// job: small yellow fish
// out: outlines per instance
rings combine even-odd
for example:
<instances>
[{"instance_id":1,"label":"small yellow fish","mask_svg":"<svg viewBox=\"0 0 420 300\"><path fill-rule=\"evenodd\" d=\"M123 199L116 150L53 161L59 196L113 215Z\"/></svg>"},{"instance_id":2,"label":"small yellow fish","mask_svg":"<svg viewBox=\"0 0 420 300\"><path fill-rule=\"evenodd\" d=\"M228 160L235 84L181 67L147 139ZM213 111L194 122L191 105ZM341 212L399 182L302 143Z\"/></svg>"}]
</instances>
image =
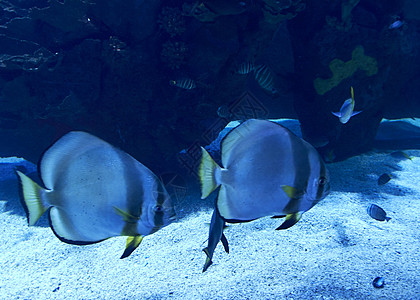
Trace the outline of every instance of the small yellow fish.
<instances>
[{"instance_id":1,"label":"small yellow fish","mask_svg":"<svg viewBox=\"0 0 420 300\"><path fill-rule=\"evenodd\" d=\"M350 118L360 113L362 111L354 111L355 102L354 99L354 94L353 87L351 87L351 98L350 98L346 100L345 101L341 107L339 112L332 112L332 114L338 117L341 123L345 124L346 123L350 120Z\"/></svg>"}]
</instances>

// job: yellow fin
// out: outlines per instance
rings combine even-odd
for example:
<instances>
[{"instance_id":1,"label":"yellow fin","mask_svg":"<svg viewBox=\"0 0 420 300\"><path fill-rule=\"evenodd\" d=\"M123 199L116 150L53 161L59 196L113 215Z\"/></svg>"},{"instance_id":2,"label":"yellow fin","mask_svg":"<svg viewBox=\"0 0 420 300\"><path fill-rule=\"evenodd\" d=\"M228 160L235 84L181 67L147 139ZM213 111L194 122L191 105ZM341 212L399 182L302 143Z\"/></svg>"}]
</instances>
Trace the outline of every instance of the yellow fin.
<instances>
[{"instance_id":1,"label":"yellow fin","mask_svg":"<svg viewBox=\"0 0 420 300\"><path fill-rule=\"evenodd\" d=\"M210 193L216 189L218 185L215 178L215 173L216 169L220 169L220 168L203 147L201 147L202 151L202 158L199 171L199 175L201 183L201 199L208 197Z\"/></svg>"},{"instance_id":2,"label":"yellow fin","mask_svg":"<svg viewBox=\"0 0 420 300\"><path fill-rule=\"evenodd\" d=\"M39 218L48 210L48 206L44 205L44 204L41 198L41 193L43 189L36 183L31 179L20 171L15 171L19 177L25 206L27 212L28 222L30 226L34 225Z\"/></svg>"},{"instance_id":3,"label":"yellow fin","mask_svg":"<svg viewBox=\"0 0 420 300\"><path fill-rule=\"evenodd\" d=\"M354 93L352 85L351 87L351 95L352 101L354 104Z\"/></svg>"},{"instance_id":4,"label":"yellow fin","mask_svg":"<svg viewBox=\"0 0 420 300\"><path fill-rule=\"evenodd\" d=\"M202 250L206 253L207 258L206 256L206 259L205 264L204 264L202 272L205 272L212 263L211 257L209 251L207 247Z\"/></svg>"},{"instance_id":5,"label":"yellow fin","mask_svg":"<svg viewBox=\"0 0 420 300\"><path fill-rule=\"evenodd\" d=\"M298 222L301 218L303 213L301 212L296 212L298 213L289 214L286 216L286 220L275 230L281 230L289 228Z\"/></svg>"},{"instance_id":6,"label":"yellow fin","mask_svg":"<svg viewBox=\"0 0 420 300\"><path fill-rule=\"evenodd\" d=\"M114 209L118 215L122 216L123 220L128 223L136 223L139 219L139 217L136 217L132 215L127 212L126 212L115 206L113 206Z\"/></svg>"},{"instance_id":7,"label":"yellow fin","mask_svg":"<svg viewBox=\"0 0 420 300\"><path fill-rule=\"evenodd\" d=\"M143 238L143 236L139 235L135 236L129 236L127 239L126 246L125 250L123 254L120 258L121 259L128 257L140 244Z\"/></svg>"},{"instance_id":8,"label":"yellow fin","mask_svg":"<svg viewBox=\"0 0 420 300\"><path fill-rule=\"evenodd\" d=\"M287 195L288 197L292 199L295 198L299 194L297 189L293 187L287 185L283 185L281 186L283 190Z\"/></svg>"}]
</instances>

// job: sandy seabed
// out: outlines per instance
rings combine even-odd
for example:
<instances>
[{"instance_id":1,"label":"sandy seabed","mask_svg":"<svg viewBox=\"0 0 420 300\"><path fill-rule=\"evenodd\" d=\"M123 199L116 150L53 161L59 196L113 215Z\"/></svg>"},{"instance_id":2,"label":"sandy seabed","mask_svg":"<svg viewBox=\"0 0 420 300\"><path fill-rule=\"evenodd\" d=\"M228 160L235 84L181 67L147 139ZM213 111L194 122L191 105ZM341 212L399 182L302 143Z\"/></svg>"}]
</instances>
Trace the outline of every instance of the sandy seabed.
<instances>
[{"instance_id":1,"label":"sandy seabed","mask_svg":"<svg viewBox=\"0 0 420 300\"><path fill-rule=\"evenodd\" d=\"M230 225L225 231L230 247L230 254L225 253L221 244L216 248L212 266L202 274L205 255L202 251L206 244L212 199L201 200L196 187L190 188L186 197L177 202L178 221L145 238L139 248L127 259L119 259L125 247L125 237L118 237L90 246L76 246L63 243L54 236L44 217L37 226L28 227L26 217L18 198L16 179L12 168L25 162L19 158L5 158L0 160L1 173L0 188L0 299L420 299L420 150L406 150L408 154L414 156L413 160L399 160L390 156L390 151L374 151L336 163L328 164L332 179L330 195L305 214L297 224L288 230L275 231L281 220L265 218L248 223ZM392 219L388 222L377 222L367 214L366 209L371 202L381 206ZM392 180L384 185L378 185L377 180L382 173L391 173ZM385 286L380 289L373 288L372 281L377 276L384 276Z\"/></svg>"}]
</instances>

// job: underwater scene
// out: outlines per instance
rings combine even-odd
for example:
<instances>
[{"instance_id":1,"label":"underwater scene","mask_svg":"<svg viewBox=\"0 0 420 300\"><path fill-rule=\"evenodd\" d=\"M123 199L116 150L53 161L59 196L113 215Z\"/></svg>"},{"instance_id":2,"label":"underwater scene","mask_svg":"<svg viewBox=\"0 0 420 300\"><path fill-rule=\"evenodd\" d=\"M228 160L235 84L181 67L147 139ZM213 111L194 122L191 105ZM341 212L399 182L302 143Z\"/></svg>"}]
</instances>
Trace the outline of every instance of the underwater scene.
<instances>
[{"instance_id":1,"label":"underwater scene","mask_svg":"<svg viewBox=\"0 0 420 300\"><path fill-rule=\"evenodd\" d=\"M371 0L185 0L0 0L0 262L0 299L367 299L420 299L420 101L420 0L377 1Z\"/></svg>"}]
</instances>

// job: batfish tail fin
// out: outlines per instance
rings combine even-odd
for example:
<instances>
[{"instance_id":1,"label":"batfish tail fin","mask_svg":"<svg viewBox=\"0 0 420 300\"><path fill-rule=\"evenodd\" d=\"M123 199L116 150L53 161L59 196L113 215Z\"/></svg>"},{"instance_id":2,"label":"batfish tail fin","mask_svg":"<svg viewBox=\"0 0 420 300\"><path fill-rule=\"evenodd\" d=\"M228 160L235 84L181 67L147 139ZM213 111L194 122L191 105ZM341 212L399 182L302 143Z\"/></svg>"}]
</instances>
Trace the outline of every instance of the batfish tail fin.
<instances>
[{"instance_id":1,"label":"batfish tail fin","mask_svg":"<svg viewBox=\"0 0 420 300\"><path fill-rule=\"evenodd\" d=\"M41 216L48 210L49 206L45 205L43 202L41 195L44 189L40 187L40 186L27 176L19 171L15 171L19 178L20 186L23 196L22 202L24 206L28 218L28 222L30 226L34 225Z\"/></svg>"},{"instance_id":2,"label":"batfish tail fin","mask_svg":"<svg viewBox=\"0 0 420 300\"><path fill-rule=\"evenodd\" d=\"M217 169L222 169L217 164L211 157L207 151L201 146L202 152L202 158L199 171L199 175L201 183L201 195L202 193L201 199L205 198L218 187L219 183L218 184L215 177L215 173Z\"/></svg>"},{"instance_id":3,"label":"batfish tail fin","mask_svg":"<svg viewBox=\"0 0 420 300\"><path fill-rule=\"evenodd\" d=\"M139 235L135 236L129 236L127 239L126 247L124 252L120 258L121 259L128 257L140 244L143 238L143 236Z\"/></svg>"}]
</instances>

